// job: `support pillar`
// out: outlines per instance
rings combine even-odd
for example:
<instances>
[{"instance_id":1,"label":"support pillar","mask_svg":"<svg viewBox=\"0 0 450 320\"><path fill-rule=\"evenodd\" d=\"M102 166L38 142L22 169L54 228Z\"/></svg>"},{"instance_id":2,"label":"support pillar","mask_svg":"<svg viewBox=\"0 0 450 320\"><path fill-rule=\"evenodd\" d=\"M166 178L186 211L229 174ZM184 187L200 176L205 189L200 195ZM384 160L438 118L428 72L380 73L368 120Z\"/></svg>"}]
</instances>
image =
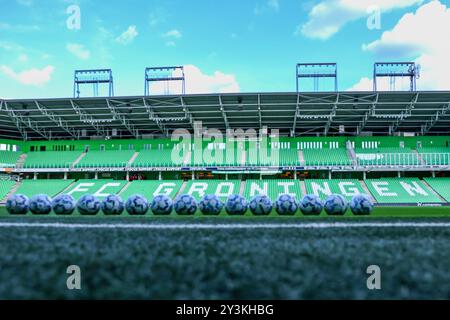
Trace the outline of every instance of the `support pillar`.
<instances>
[{"instance_id":1,"label":"support pillar","mask_svg":"<svg viewBox=\"0 0 450 320\"><path fill-rule=\"evenodd\" d=\"M128 171L126 173L126 180L129 181L130 181L130 175Z\"/></svg>"},{"instance_id":2,"label":"support pillar","mask_svg":"<svg viewBox=\"0 0 450 320\"><path fill-rule=\"evenodd\" d=\"M436 172L434 171L432 171L432 177L435 178L436 176Z\"/></svg>"},{"instance_id":3,"label":"support pillar","mask_svg":"<svg viewBox=\"0 0 450 320\"><path fill-rule=\"evenodd\" d=\"M64 180L67 180L68 178L68 173L66 172L64 172Z\"/></svg>"},{"instance_id":4,"label":"support pillar","mask_svg":"<svg viewBox=\"0 0 450 320\"><path fill-rule=\"evenodd\" d=\"M94 179L97 180L98 180L98 173L96 170Z\"/></svg>"},{"instance_id":5,"label":"support pillar","mask_svg":"<svg viewBox=\"0 0 450 320\"><path fill-rule=\"evenodd\" d=\"M330 181L332 177L332 173L331 170L329 171L328 172L328 178Z\"/></svg>"},{"instance_id":6,"label":"support pillar","mask_svg":"<svg viewBox=\"0 0 450 320\"><path fill-rule=\"evenodd\" d=\"M33 175L33 180L37 180L37 174L38 176L37 172L34 172Z\"/></svg>"},{"instance_id":7,"label":"support pillar","mask_svg":"<svg viewBox=\"0 0 450 320\"><path fill-rule=\"evenodd\" d=\"M162 179L162 173L160 170L158 173L158 178L160 182Z\"/></svg>"}]
</instances>

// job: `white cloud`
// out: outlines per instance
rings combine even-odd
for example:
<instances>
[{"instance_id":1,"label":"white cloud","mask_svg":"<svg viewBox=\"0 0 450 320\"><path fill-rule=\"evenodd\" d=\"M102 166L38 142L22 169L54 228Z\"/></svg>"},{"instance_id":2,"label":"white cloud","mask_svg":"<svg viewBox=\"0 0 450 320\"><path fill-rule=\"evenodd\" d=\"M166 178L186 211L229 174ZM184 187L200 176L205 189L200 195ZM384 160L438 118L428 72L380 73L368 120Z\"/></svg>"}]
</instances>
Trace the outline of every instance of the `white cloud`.
<instances>
[{"instance_id":1,"label":"white cloud","mask_svg":"<svg viewBox=\"0 0 450 320\"><path fill-rule=\"evenodd\" d=\"M18 56L18 61L23 62L27 62L29 59L27 55L23 53Z\"/></svg>"},{"instance_id":2,"label":"white cloud","mask_svg":"<svg viewBox=\"0 0 450 320\"><path fill-rule=\"evenodd\" d=\"M240 87L234 75L232 74L226 74L220 71L215 71L212 75L205 74L197 67L193 65L185 65L184 69L186 80L186 93L190 94L209 93L232 93L240 91ZM166 94L167 90L166 83L162 82L158 83L153 83L150 87L150 92L153 94ZM170 83L170 94L181 93L181 84L179 81ZM178 75L176 72L174 75Z\"/></svg>"},{"instance_id":3,"label":"white cloud","mask_svg":"<svg viewBox=\"0 0 450 320\"><path fill-rule=\"evenodd\" d=\"M304 24L298 26L295 35L301 34L307 37L325 40L329 38L335 34L347 23L361 18L370 16L369 10L375 8L373 0L323 0L312 8L308 15L308 21ZM377 0L376 7L381 13L391 11L395 9L405 8L416 4L420 4L425 0Z\"/></svg>"},{"instance_id":4,"label":"white cloud","mask_svg":"<svg viewBox=\"0 0 450 320\"><path fill-rule=\"evenodd\" d=\"M130 25L127 30L123 32L120 36L116 38L116 41L124 45L130 44L138 35L138 33L137 29L135 25Z\"/></svg>"},{"instance_id":5,"label":"white cloud","mask_svg":"<svg viewBox=\"0 0 450 320\"><path fill-rule=\"evenodd\" d=\"M412 60L421 65L421 77L417 83L418 89L446 90L450 90L450 81L447 75L450 74L450 65L448 62L450 55L450 30L450 8L438 1L432 1L423 5L414 13L407 13L397 23L392 30L387 31L382 34L381 38L368 44L363 45L363 50L370 52L385 59L392 60L405 59ZM354 87L361 88L366 81L361 79Z\"/></svg>"},{"instance_id":6,"label":"white cloud","mask_svg":"<svg viewBox=\"0 0 450 320\"><path fill-rule=\"evenodd\" d=\"M167 41L166 44L166 46L171 47L175 47L176 45L177 44L173 41Z\"/></svg>"},{"instance_id":7,"label":"white cloud","mask_svg":"<svg viewBox=\"0 0 450 320\"><path fill-rule=\"evenodd\" d=\"M18 73L8 66L2 65L0 67L0 71L7 76L22 84L26 85L41 86L45 84L51 80L51 76L55 69L54 66L49 65L43 68L44 69L39 69L35 68L23 71Z\"/></svg>"},{"instance_id":8,"label":"white cloud","mask_svg":"<svg viewBox=\"0 0 450 320\"><path fill-rule=\"evenodd\" d=\"M176 29L172 29L174 30L171 30L167 32L163 35L163 37L170 38L178 39L182 37L182 35L180 31Z\"/></svg>"},{"instance_id":9,"label":"white cloud","mask_svg":"<svg viewBox=\"0 0 450 320\"><path fill-rule=\"evenodd\" d=\"M85 48L82 44L72 43L70 43L66 45L67 52L68 51L78 58L78 59L85 60L89 59L90 55L90 51L86 49Z\"/></svg>"}]
</instances>

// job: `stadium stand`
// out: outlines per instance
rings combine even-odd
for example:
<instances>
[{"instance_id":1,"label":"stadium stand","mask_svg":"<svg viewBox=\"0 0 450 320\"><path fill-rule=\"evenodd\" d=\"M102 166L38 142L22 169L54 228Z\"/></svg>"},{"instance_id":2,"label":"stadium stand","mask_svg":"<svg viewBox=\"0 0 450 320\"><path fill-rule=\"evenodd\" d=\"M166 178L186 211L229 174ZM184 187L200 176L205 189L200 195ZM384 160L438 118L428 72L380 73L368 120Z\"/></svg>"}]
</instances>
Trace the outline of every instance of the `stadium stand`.
<instances>
[{"instance_id":1,"label":"stadium stand","mask_svg":"<svg viewBox=\"0 0 450 320\"><path fill-rule=\"evenodd\" d=\"M91 194L95 196L100 199L104 198L110 194L118 194L127 183L125 180L114 180L110 179L98 180L92 180L82 179L73 184L67 191L66 193L72 195L75 199L79 199L81 197L86 194Z\"/></svg>"},{"instance_id":2,"label":"stadium stand","mask_svg":"<svg viewBox=\"0 0 450 320\"><path fill-rule=\"evenodd\" d=\"M412 149L408 148L382 147L384 148L369 149L365 149L361 148L355 149L357 160L359 165L366 166L384 166L407 165L419 165L419 160L416 153L414 153Z\"/></svg>"},{"instance_id":3,"label":"stadium stand","mask_svg":"<svg viewBox=\"0 0 450 320\"><path fill-rule=\"evenodd\" d=\"M206 180L196 181L190 180L186 185L183 191L184 194L189 194L193 196L196 200L200 200L204 195L211 194L216 194L221 200L225 200L229 195L234 194L238 194L240 186L240 181L236 180Z\"/></svg>"},{"instance_id":4,"label":"stadium stand","mask_svg":"<svg viewBox=\"0 0 450 320\"><path fill-rule=\"evenodd\" d=\"M43 193L47 194L51 197L55 196L63 191L74 181L72 180L54 180L41 179L37 180L23 180L20 185L17 191L18 194L23 194L29 197L31 197L37 194L41 194Z\"/></svg>"},{"instance_id":5,"label":"stadium stand","mask_svg":"<svg viewBox=\"0 0 450 320\"><path fill-rule=\"evenodd\" d=\"M14 181L6 180L0 180L0 200L3 200L8 194L15 184L15 182Z\"/></svg>"},{"instance_id":6,"label":"stadium stand","mask_svg":"<svg viewBox=\"0 0 450 320\"><path fill-rule=\"evenodd\" d=\"M4 151L0 151L0 168L15 168L16 166L16 164L19 159L21 154L20 152Z\"/></svg>"},{"instance_id":7,"label":"stadium stand","mask_svg":"<svg viewBox=\"0 0 450 320\"><path fill-rule=\"evenodd\" d=\"M416 178L381 178L379 179L370 179L366 180L366 185L378 203L441 203L442 201L422 182Z\"/></svg>"},{"instance_id":8,"label":"stadium stand","mask_svg":"<svg viewBox=\"0 0 450 320\"><path fill-rule=\"evenodd\" d=\"M128 163L133 156L135 152L132 150L110 150L106 151L90 151L86 153L86 154L76 166L78 168L108 167L127 167Z\"/></svg>"},{"instance_id":9,"label":"stadium stand","mask_svg":"<svg viewBox=\"0 0 450 320\"><path fill-rule=\"evenodd\" d=\"M426 148L422 148L418 149L419 154L423 161L428 165L450 165L450 148L446 147L424 147Z\"/></svg>"},{"instance_id":10,"label":"stadium stand","mask_svg":"<svg viewBox=\"0 0 450 320\"><path fill-rule=\"evenodd\" d=\"M174 199L182 185L182 181L176 180L167 180L163 181L151 180L140 180L131 182L128 187L124 188L119 195L124 199L126 199L132 195L137 194L142 195L146 197L150 200L156 195L160 194L164 194L169 196Z\"/></svg>"},{"instance_id":11,"label":"stadium stand","mask_svg":"<svg viewBox=\"0 0 450 320\"><path fill-rule=\"evenodd\" d=\"M161 150L143 150L139 152L139 154L131 165L131 166L136 168L151 167L170 167L179 166L180 164L172 162L172 149L163 149Z\"/></svg>"},{"instance_id":12,"label":"stadium stand","mask_svg":"<svg viewBox=\"0 0 450 320\"><path fill-rule=\"evenodd\" d=\"M320 197L324 200L328 196L332 194L341 194L349 200L356 194L361 194L365 193L359 181L355 179L340 179L332 180L320 179L315 180L305 180L306 190L308 194L314 194Z\"/></svg>"},{"instance_id":13,"label":"stadium stand","mask_svg":"<svg viewBox=\"0 0 450 320\"><path fill-rule=\"evenodd\" d=\"M428 183L429 186L448 202L450 202L450 178L427 178L423 179Z\"/></svg>"},{"instance_id":14,"label":"stadium stand","mask_svg":"<svg viewBox=\"0 0 450 320\"><path fill-rule=\"evenodd\" d=\"M26 159L24 164L24 168L70 168L75 161L82 153L75 151L63 151L59 152L55 151L47 151L45 152L29 152Z\"/></svg>"},{"instance_id":15,"label":"stadium stand","mask_svg":"<svg viewBox=\"0 0 450 320\"><path fill-rule=\"evenodd\" d=\"M265 194L268 196L274 201L282 194L290 194L294 196L298 199L302 196L302 194L299 180L292 180L282 179L280 180L247 180L246 182L243 196L249 199L258 194Z\"/></svg>"},{"instance_id":16,"label":"stadium stand","mask_svg":"<svg viewBox=\"0 0 450 320\"><path fill-rule=\"evenodd\" d=\"M304 149L303 153L305 161L305 165L310 166L321 166L325 165L328 166L337 165L335 166L351 165L352 163L347 154L347 150L343 148L337 149Z\"/></svg>"}]
</instances>

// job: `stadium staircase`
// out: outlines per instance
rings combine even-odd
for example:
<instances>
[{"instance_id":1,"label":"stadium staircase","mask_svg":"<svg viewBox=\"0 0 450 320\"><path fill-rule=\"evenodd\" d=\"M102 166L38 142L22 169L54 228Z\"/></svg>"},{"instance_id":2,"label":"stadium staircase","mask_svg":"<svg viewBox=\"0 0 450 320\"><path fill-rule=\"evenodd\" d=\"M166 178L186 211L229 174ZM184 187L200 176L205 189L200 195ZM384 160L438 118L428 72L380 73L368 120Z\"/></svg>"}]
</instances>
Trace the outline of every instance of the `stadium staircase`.
<instances>
[{"instance_id":1,"label":"stadium staircase","mask_svg":"<svg viewBox=\"0 0 450 320\"><path fill-rule=\"evenodd\" d=\"M128 181L123 187L120 191L117 192L118 195L120 195L126 192L129 187L131 186L132 182L133 181Z\"/></svg>"},{"instance_id":2,"label":"stadium staircase","mask_svg":"<svg viewBox=\"0 0 450 320\"><path fill-rule=\"evenodd\" d=\"M416 156L418 160L420 165L426 165L426 163L424 159L423 159L421 155L417 150L413 150L413 153L417 155Z\"/></svg>"},{"instance_id":3,"label":"stadium staircase","mask_svg":"<svg viewBox=\"0 0 450 320\"><path fill-rule=\"evenodd\" d=\"M244 151L240 154L242 154L242 159L240 160L242 160L240 164L243 166L247 165L246 164L247 158L247 153L248 152Z\"/></svg>"},{"instance_id":4,"label":"stadium staircase","mask_svg":"<svg viewBox=\"0 0 450 320\"><path fill-rule=\"evenodd\" d=\"M356 153L353 147L353 145L349 140L346 144L347 154L349 159L351 160L352 164L352 165L356 166L357 164L357 160Z\"/></svg>"},{"instance_id":5,"label":"stadium staircase","mask_svg":"<svg viewBox=\"0 0 450 320\"><path fill-rule=\"evenodd\" d=\"M88 153L84 152L72 163L71 167L73 168L77 166L80 162L86 155Z\"/></svg>"},{"instance_id":6,"label":"stadium staircase","mask_svg":"<svg viewBox=\"0 0 450 320\"><path fill-rule=\"evenodd\" d=\"M308 195L306 188L305 182L304 180L300 180L299 182L300 184L300 188L302 192L302 194L306 195L307 193Z\"/></svg>"},{"instance_id":7,"label":"stadium staircase","mask_svg":"<svg viewBox=\"0 0 450 320\"><path fill-rule=\"evenodd\" d=\"M22 154L21 154L17 161L16 166L18 168L23 168L24 166L24 164L27 158L28 154L24 153Z\"/></svg>"},{"instance_id":8,"label":"stadium staircase","mask_svg":"<svg viewBox=\"0 0 450 320\"><path fill-rule=\"evenodd\" d=\"M422 182L426 187L428 190L429 191L437 197L443 202L450 202L445 197L441 196L441 194L434 189L436 188L434 188L428 183L427 179L423 179ZM450 189L448 183L446 186L447 189Z\"/></svg>"},{"instance_id":9,"label":"stadium staircase","mask_svg":"<svg viewBox=\"0 0 450 320\"><path fill-rule=\"evenodd\" d=\"M302 150L298 150L298 156L300 165L303 166L305 165L305 160L304 155Z\"/></svg>"},{"instance_id":10,"label":"stadium staircase","mask_svg":"<svg viewBox=\"0 0 450 320\"><path fill-rule=\"evenodd\" d=\"M176 196L183 194L184 190L186 189L187 183L186 181L183 181L180 188L177 193Z\"/></svg>"},{"instance_id":11,"label":"stadium staircase","mask_svg":"<svg viewBox=\"0 0 450 320\"><path fill-rule=\"evenodd\" d=\"M441 198L445 199L446 202L450 202L450 178L425 178L424 181L425 183L438 193Z\"/></svg>"},{"instance_id":12,"label":"stadium staircase","mask_svg":"<svg viewBox=\"0 0 450 320\"><path fill-rule=\"evenodd\" d=\"M246 182L245 181L241 181L239 189L239 195L243 195L244 194L245 186Z\"/></svg>"},{"instance_id":13,"label":"stadium staircase","mask_svg":"<svg viewBox=\"0 0 450 320\"><path fill-rule=\"evenodd\" d=\"M364 181L361 180L359 181L361 186L364 191L365 194L369 196L371 200L375 203L377 202L374 196L372 195Z\"/></svg>"},{"instance_id":14,"label":"stadium staircase","mask_svg":"<svg viewBox=\"0 0 450 320\"><path fill-rule=\"evenodd\" d=\"M128 162L127 167L131 167L134 162L139 155L139 152L135 152L131 158Z\"/></svg>"},{"instance_id":15,"label":"stadium staircase","mask_svg":"<svg viewBox=\"0 0 450 320\"><path fill-rule=\"evenodd\" d=\"M186 167L187 166L189 165L192 154L192 151L188 151L183 161L183 163Z\"/></svg>"},{"instance_id":16,"label":"stadium staircase","mask_svg":"<svg viewBox=\"0 0 450 320\"><path fill-rule=\"evenodd\" d=\"M6 200L11 196L16 193L21 184L20 180L18 181L0 181L0 194L4 197L1 197L0 202L1 203L6 203Z\"/></svg>"},{"instance_id":17,"label":"stadium staircase","mask_svg":"<svg viewBox=\"0 0 450 320\"><path fill-rule=\"evenodd\" d=\"M74 185L78 182L76 181L72 181L69 185L60 192L60 194L64 194L68 191L72 189L73 189Z\"/></svg>"}]
</instances>

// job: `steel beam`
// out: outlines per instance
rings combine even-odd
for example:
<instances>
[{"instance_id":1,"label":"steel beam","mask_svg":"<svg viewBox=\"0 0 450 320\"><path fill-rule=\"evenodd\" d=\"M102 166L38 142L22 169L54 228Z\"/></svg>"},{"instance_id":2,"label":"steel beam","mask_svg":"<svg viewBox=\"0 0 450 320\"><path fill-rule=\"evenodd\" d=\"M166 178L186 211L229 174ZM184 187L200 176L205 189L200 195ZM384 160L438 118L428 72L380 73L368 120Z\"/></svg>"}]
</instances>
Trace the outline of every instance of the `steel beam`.
<instances>
[{"instance_id":1,"label":"steel beam","mask_svg":"<svg viewBox=\"0 0 450 320\"><path fill-rule=\"evenodd\" d=\"M136 138L138 138L138 131L125 116L118 112L115 107L114 104L109 101L109 99L106 99L106 102L109 109L113 116L113 119L116 120L120 121L125 128Z\"/></svg>"}]
</instances>

